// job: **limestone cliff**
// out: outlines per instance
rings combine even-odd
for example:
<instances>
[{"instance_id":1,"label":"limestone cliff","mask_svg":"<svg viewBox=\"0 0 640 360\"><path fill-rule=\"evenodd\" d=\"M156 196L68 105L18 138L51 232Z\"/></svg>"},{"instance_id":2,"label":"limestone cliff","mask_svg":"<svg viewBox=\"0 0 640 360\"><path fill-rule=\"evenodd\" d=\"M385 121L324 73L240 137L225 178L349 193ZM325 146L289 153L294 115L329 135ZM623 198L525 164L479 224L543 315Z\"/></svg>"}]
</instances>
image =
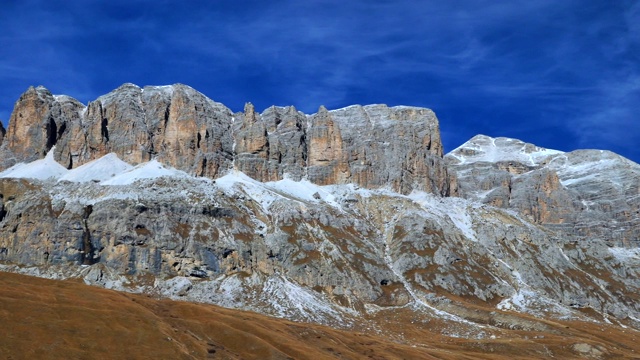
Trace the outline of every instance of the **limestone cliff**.
<instances>
[{"instance_id":1,"label":"limestone cliff","mask_svg":"<svg viewBox=\"0 0 640 360\"><path fill-rule=\"evenodd\" d=\"M18 99L10 119L6 145L0 148L0 171L18 162L29 162L42 157L55 145L55 159L70 170L113 151L123 160L133 165L154 159L193 175L215 178L235 168L260 181L273 181L288 176L296 180L304 178L319 184L335 184L354 183L367 188L388 187L406 194L415 189L424 190L441 195L456 194L456 179L449 175L444 162L438 122L433 112L427 109L407 107L388 107L384 105L356 106L328 112L323 106L316 114L306 115L291 107L272 107L259 114L249 102L243 112L235 114L223 105L213 101L188 86L180 85L141 88L132 84L125 84L110 93L100 97L86 106L67 96L55 96L43 87L31 88Z\"/></svg>"}]
</instances>

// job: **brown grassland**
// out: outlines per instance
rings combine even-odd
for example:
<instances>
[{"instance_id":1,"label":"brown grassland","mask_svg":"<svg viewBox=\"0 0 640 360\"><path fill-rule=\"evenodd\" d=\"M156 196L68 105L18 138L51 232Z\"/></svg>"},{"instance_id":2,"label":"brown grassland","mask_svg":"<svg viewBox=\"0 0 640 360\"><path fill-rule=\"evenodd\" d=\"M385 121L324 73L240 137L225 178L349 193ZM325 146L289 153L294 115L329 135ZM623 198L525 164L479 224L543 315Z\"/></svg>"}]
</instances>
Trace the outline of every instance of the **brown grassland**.
<instances>
[{"instance_id":1,"label":"brown grassland","mask_svg":"<svg viewBox=\"0 0 640 360\"><path fill-rule=\"evenodd\" d=\"M554 357L560 359L583 358L640 358L640 332L615 326L581 322L545 322L553 330L544 334L505 329L503 335L494 339L473 340L447 337L425 325L413 325L397 312L388 326L388 335L372 334L334 329L317 325L299 323L273 318L250 312L227 309L209 305L158 299L149 296L119 292L88 286L76 281L58 281L0 272L0 359L327 359L517 359ZM397 336L401 331L409 335L403 341Z\"/></svg>"}]
</instances>

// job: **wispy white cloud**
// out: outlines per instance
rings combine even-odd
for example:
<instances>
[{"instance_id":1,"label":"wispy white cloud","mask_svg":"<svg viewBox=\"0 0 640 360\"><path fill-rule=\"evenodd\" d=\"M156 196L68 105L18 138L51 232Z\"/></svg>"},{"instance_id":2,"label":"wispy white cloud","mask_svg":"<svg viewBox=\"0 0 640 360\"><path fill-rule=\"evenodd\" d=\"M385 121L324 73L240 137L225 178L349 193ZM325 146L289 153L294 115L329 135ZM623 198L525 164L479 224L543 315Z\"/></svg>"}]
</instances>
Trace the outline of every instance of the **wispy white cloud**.
<instances>
[{"instance_id":1,"label":"wispy white cloud","mask_svg":"<svg viewBox=\"0 0 640 360\"><path fill-rule=\"evenodd\" d=\"M322 104L332 108L356 102L387 102L432 107L450 116L442 122L455 122L461 137L497 129L564 128L566 138L574 137L580 146L601 139L602 147L617 137L629 139L629 134L615 134L612 129L628 123L631 115L640 112L633 100L637 93L631 80L638 78L640 28L640 5L634 1L527 1L459 0L443 2L395 1L293 1L258 2L232 1L157 2L152 8L136 0L115 0L108 3L64 2L29 0L28 4L8 6L0 16L0 39L5 46L0 51L0 75L6 82L0 98L16 99L17 87L23 91L27 84L42 83L88 101L124 82L155 83L184 82L238 111L246 100L260 106L292 104L309 113ZM589 130L605 123L618 124L600 131Z\"/></svg>"},{"instance_id":2,"label":"wispy white cloud","mask_svg":"<svg viewBox=\"0 0 640 360\"><path fill-rule=\"evenodd\" d=\"M597 96L589 98L581 112L570 121L572 127L578 136L580 146L594 148L604 147L609 148L618 148L625 145L634 146L640 142L640 118L639 114L640 86L640 74L634 74L632 77L615 82L604 83Z\"/></svg>"}]
</instances>

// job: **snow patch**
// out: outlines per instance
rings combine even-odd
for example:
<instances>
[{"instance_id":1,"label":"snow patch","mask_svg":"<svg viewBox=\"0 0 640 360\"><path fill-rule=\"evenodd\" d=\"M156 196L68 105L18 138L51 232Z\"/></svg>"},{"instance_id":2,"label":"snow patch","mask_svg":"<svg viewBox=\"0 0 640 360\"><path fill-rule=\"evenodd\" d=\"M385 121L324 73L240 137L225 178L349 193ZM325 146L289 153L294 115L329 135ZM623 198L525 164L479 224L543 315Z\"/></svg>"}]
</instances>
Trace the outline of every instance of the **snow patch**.
<instances>
[{"instance_id":1,"label":"snow patch","mask_svg":"<svg viewBox=\"0 0 640 360\"><path fill-rule=\"evenodd\" d=\"M265 188L264 184L247 176L247 175L234 169L224 176L215 180L215 184L225 192L229 196L233 196L239 192L237 191L242 191L261 205L264 210L267 210L272 203L282 197L279 195Z\"/></svg>"},{"instance_id":2,"label":"snow patch","mask_svg":"<svg viewBox=\"0 0 640 360\"><path fill-rule=\"evenodd\" d=\"M312 183L307 180L294 181L286 177L284 179L274 182L269 182L265 183L265 186L270 189L307 202L316 202L323 201L335 207L341 206L337 203L336 198L332 193L323 187Z\"/></svg>"},{"instance_id":3,"label":"snow patch","mask_svg":"<svg viewBox=\"0 0 640 360\"><path fill-rule=\"evenodd\" d=\"M84 182L93 181L104 181L112 178L119 174L123 173L132 169L134 167L119 159L115 153L110 153L100 158L89 162L69 171L58 179L58 181Z\"/></svg>"},{"instance_id":4,"label":"snow patch","mask_svg":"<svg viewBox=\"0 0 640 360\"><path fill-rule=\"evenodd\" d=\"M328 318L338 319L342 318L341 314L333 308L328 300L324 299L321 295L294 283L282 276L277 275L269 278L265 283L262 290L265 297L269 299L273 308L279 316L287 318L303 318L322 323Z\"/></svg>"},{"instance_id":5,"label":"snow patch","mask_svg":"<svg viewBox=\"0 0 640 360\"><path fill-rule=\"evenodd\" d=\"M627 262L631 260L636 260L636 261L640 260L640 248L634 248L632 249L628 248L612 247L607 249L616 259L622 263Z\"/></svg>"},{"instance_id":6,"label":"snow patch","mask_svg":"<svg viewBox=\"0 0 640 360\"><path fill-rule=\"evenodd\" d=\"M263 183L251 178L245 174L234 169L224 176L215 180L216 185L230 195L237 193L238 189L242 190L250 197L261 205L265 211L278 199L287 199L309 203L318 203L323 202L333 207L340 208L339 199L332 192L336 190L336 186L320 186L312 183L307 180L295 181L285 176L283 180Z\"/></svg>"},{"instance_id":7,"label":"snow patch","mask_svg":"<svg viewBox=\"0 0 640 360\"><path fill-rule=\"evenodd\" d=\"M184 172L170 167L166 167L156 160L153 160L139 165L129 170L115 176L105 181L100 182L103 185L129 185L138 180L145 179L153 179L163 177L169 177L186 178L191 176Z\"/></svg>"},{"instance_id":8,"label":"snow patch","mask_svg":"<svg viewBox=\"0 0 640 360\"><path fill-rule=\"evenodd\" d=\"M53 146L44 159L37 160L27 164L23 163L19 163L0 173L0 178L25 178L41 180L56 179L62 176L68 172L68 170L54 160L54 154L55 146Z\"/></svg>"}]
</instances>

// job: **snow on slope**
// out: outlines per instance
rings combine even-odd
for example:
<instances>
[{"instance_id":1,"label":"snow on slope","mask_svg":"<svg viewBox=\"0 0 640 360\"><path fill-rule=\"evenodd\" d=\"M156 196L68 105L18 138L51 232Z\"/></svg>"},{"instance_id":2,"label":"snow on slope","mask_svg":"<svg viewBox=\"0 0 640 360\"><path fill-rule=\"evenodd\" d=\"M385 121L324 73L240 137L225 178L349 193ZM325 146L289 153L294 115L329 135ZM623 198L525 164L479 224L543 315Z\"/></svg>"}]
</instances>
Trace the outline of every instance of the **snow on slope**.
<instances>
[{"instance_id":1,"label":"snow on slope","mask_svg":"<svg viewBox=\"0 0 640 360\"><path fill-rule=\"evenodd\" d=\"M53 179L82 183L92 181L101 181L101 185L128 185L140 179L152 179L165 176L172 177L191 177L187 173L163 165L156 160L147 162L134 167L119 159L113 152L70 171L55 161L53 156L55 148L54 146L48 153L44 159L37 160L27 164L20 163L0 173L0 178L26 178L42 180Z\"/></svg>"},{"instance_id":2,"label":"snow on slope","mask_svg":"<svg viewBox=\"0 0 640 360\"><path fill-rule=\"evenodd\" d=\"M630 180L640 175L640 166L627 159L609 151L601 150L577 150L554 158L547 166L553 170L556 171L563 185L569 187L586 182L608 182L618 186L630 183Z\"/></svg>"},{"instance_id":3,"label":"snow on slope","mask_svg":"<svg viewBox=\"0 0 640 360\"><path fill-rule=\"evenodd\" d=\"M459 147L450 152L447 156L458 160L458 164L481 162L490 162L513 161L532 166L538 165L551 156L562 154L564 153L561 151L543 148L516 139L506 138L493 138L482 135L477 135Z\"/></svg>"},{"instance_id":4,"label":"snow on slope","mask_svg":"<svg viewBox=\"0 0 640 360\"><path fill-rule=\"evenodd\" d=\"M640 248L628 248L613 247L607 249L616 259L622 263L628 263L633 260L636 262L640 262Z\"/></svg>"},{"instance_id":5,"label":"snow on slope","mask_svg":"<svg viewBox=\"0 0 640 360\"><path fill-rule=\"evenodd\" d=\"M324 202L336 208L340 207L337 197L332 192L332 188L327 186L320 186L312 183L306 180L296 181L290 179L286 177L278 181L262 183L249 177L243 173L238 171L230 171L229 173L215 181L216 185L229 193L235 192L235 188L240 187L266 210L275 201L282 198L286 198L313 203Z\"/></svg>"},{"instance_id":6,"label":"snow on slope","mask_svg":"<svg viewBox=\"0 0 640 360\"><path fill-rule=\"evenodd\" d=\"M263 183L257 181L238 171L230 171L229 173L222 177L215 180L215 184L220 188L224 190L227 195L231 195L237 192L239 187L248 195L262 206L266 211L273 202L282 197L265 188Z\"/></svg>"},{"instance_id":7,"label":"snow on slope","mask_svg":"<svg viewBox=\"0 0 640 360\"><path fill-rule=\"evenodd\" d=\"M100 158L80 166L67 172L57 180L60 181L83 182L94 181L104 181L112 178L133 168L134 167L119 159L115 153L110 153Z\"/></svg>"},{"instance_id":8,"label":"snow on slope","mask_svg":"<svg viewBox=\"0 0 640 360\"><path fill-rule=\"evenodd\" d=\"M66 174L68 170L54 160L54 154L55 146L53 146L44 159L40 159L27 164L23 163L19 163L8 169L0 173L0 178L26 178L42 180L52 179L56 179Z\"/></svg>"},{"instance_id":9,"label":"snow on slope","mask_svg":"<svg viewBox=\"0 0 640 360\"><path fill-rule=\"evenodd\" d=\"M229 308L235 308L267 313L273 316L301 321L310 321L329 325L336 323L346 327L350 324L349 317L357 313L352 309L340 306L334 303L325 296L304 286L299 285L282 275L277 273L266 277L255 272L249 276L223 275L209 281L198 281L191 278L180 276L165 280L156 280L153 287L164 295L177 300L187 300L210 303Z\"/></svg>"},{"instance_id":10,"label":"snow on slope","mask_svg":"<svg viewBox=\"0 0 640 360\"><path fill-rule=\"evenodd\" d=\"M165 176L170 177L191 177L187 173L170 167L166 167L156 160L152 160L150 161L139 165L115 176L105 181L100 182L103 185L129 185L138 180L145 179L152 179Z\"/></svg>"}]
</instances>

